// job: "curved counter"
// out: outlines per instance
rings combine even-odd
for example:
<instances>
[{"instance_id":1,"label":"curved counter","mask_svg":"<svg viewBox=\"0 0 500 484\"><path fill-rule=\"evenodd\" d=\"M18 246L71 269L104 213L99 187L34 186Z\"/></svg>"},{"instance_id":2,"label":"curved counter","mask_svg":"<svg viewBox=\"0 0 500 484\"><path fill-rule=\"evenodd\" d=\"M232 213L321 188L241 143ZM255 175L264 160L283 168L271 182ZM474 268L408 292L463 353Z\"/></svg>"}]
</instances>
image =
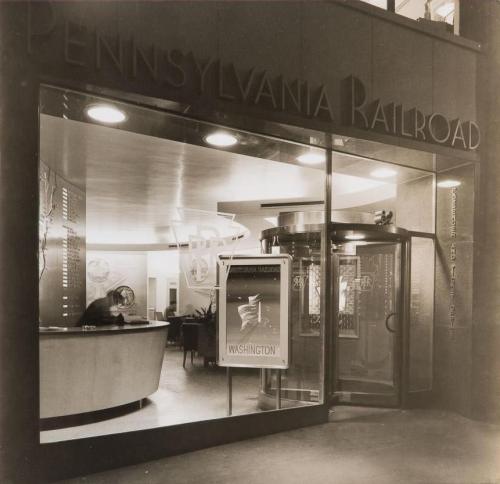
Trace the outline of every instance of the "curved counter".
<instances>
[{"instance_id":1,"label":"curved counter","mask_svg":"<svg viewBox=\"0 0 500 484\"><path fill-rule=\"evenodd\" d=\"M95 411L122 405L143 399L158 389L169 322L155 321L146 321L140 324L110 325L89 328L75 327L61 328L51 327L40 328L40 418L50 418Z\"/></svg>"}]
</instances>

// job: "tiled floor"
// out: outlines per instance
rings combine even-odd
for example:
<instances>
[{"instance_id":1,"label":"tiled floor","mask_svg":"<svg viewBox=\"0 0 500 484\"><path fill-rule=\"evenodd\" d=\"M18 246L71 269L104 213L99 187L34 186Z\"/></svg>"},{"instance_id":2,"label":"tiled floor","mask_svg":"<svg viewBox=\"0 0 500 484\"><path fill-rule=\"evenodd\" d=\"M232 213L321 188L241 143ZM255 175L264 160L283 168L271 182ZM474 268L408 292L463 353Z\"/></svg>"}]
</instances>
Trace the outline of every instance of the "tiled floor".
<instances>
[{"instance_id":1,"label":"tiled floor","mask_svg":"<svg viewBox=\"0 0 500 484\"><path fill-rule=\"evenodd\" d=\"M162 483L189 484L223 484L227 483L250 484L264 483L309 484L485 484L500 483L500 426L469 420L455 414L436 411L419 411L384 410L338 407L334 412L330 423L221 446L101 473L64 482L68 484L84 483L99 484L158 484Z\"/></svg>"},{"instance_id":2,"label":"tiled floor","mask_svg":"<svg viewBox=\"0 0 500 484\"><path fill-rule=\"evenodd\" d=\"M196 358L192 367L188 356L185 370L182 366L183 352L177 347L169 346L166 351L162 369L159 390L145 401L143 408L112 418L98 422L53 430L47 430L40 433L40 441L44 443L138 430L226 416L227 408L227 382L225 369L216 367L203 368L202 358ZM233 415L259 411L257 404L260 378L258 369L233 369Z\"/></svg>"}]
</instances>

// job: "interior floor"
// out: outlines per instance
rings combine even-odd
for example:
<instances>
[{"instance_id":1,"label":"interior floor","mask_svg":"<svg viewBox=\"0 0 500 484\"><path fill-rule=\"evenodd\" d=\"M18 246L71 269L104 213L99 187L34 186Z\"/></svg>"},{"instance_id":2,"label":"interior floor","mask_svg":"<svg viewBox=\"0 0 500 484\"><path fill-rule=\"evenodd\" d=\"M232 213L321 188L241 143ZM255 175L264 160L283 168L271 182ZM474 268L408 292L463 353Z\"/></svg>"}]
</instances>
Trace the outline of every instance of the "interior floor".
<instances>
[{"instance_id":1,"label":"interior floor","mask_svg":"<svg viewBox=\"0 0 500 484\"><path fill-rule=\"evenodd\" d=\"M330 423L239 442L127 467L66 481L67 484L80 482L102 484L111 482L140 484L171 483L230 483L251 484L270 480L289 484L320 483L356 484L368 482L372 484L460 484L500 483L500 426L470 420L455 414L438 411L418 410L395 410L348 407L336 407L332 413Z\"/></svg>"},{"instance_id":2,"label":"interior floor","mask_svg":"<svg viewBox=\"0 0 500 484\"><path fill-rule=\"evenodd\" d=\"M186 368L182 367L183 351L177 346L167 346L165 353L158 391L145 400L142 407L118 416L88 424L79 425L40 432L40 443L45 443L139 430L223 417L227 416L227 386L226 369L215 366L204 367L202 358L194 356L194 365L191 365L189 354L186 360ZM260 380L259 369L233 369L233 415L244 414L260 411L257 404Z\"/></svg>"}]
</instances>

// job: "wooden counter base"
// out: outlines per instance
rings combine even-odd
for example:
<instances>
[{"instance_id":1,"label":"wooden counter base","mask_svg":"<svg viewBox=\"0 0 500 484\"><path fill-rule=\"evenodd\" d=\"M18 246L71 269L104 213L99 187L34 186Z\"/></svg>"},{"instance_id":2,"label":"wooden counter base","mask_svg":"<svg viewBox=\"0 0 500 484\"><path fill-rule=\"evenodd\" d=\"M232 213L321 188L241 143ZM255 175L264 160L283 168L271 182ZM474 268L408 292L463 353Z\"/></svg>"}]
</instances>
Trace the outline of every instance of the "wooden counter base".
<instances>
[{"instance_id":1,"label":"wooden counter base","mask_svg":"<svg viewBox=\"0 0 500 484\"><path fill-rule=\"evenodd\" d=\"M153 322L139 327L127 326L98 328L94 330L83 330L79 328L70 328L66 331L40 332L40 418L50 418L100 410L130 403L146 397L158 389L166 340L168 323Z\"/></svg>"}]
</instances>

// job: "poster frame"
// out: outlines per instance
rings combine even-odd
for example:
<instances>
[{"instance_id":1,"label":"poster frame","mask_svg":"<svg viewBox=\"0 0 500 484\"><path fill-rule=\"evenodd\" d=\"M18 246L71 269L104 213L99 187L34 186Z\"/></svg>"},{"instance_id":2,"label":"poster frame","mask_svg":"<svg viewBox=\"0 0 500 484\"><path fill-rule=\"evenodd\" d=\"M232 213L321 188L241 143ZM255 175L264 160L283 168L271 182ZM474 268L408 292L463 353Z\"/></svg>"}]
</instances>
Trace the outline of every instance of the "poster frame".
<instances>
[{"instance_id":1,"label":"poster frame","mask_svg":"<svg viewBox=\"0 0 500 484\"><path fill-rule=\"evenodd\" d=\"M285 369L289 368L290 348L290 337L291 275L291 256L287 254L251 255L219 256L217 267L217 276L219 288L218 293L217 316L217 365L223 367L262 368L271 369ZM257 358L254 356L247 356L247 361L243 361L245 356L235 356L227 354L227 321L226 317L227 293L227 277L231 266L247 266L250 265L260 266L265 265L280 266L280 357L269 357L270 363L263 364L259 362L248 361Z\"/></svg>"}]
</instances>

